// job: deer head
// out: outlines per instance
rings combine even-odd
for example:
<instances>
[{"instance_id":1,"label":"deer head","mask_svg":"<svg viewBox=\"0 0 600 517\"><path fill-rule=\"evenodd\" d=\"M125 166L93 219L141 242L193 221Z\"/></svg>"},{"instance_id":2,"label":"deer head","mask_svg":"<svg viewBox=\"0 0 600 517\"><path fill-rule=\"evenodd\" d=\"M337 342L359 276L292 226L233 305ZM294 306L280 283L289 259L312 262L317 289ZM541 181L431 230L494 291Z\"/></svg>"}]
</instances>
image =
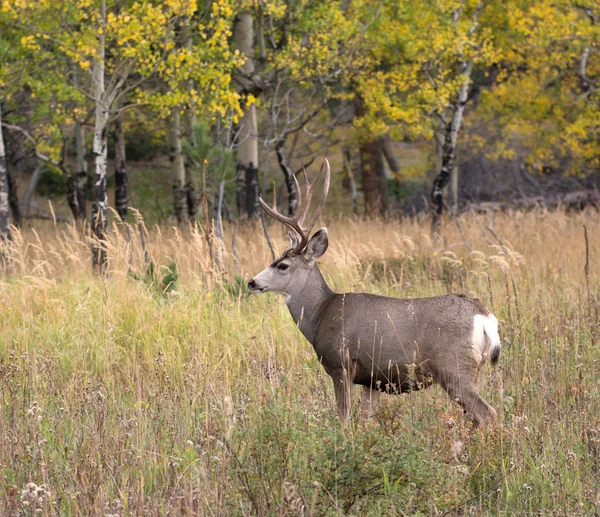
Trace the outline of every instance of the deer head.
<instances>
[{"instance_id":1,"label":"deer head","mask_svg":"<svg viewBox=\"0 0 600 517\"><path fill-rule=\"evenodd\" d=\"M306 192L304 205L300 187L296 177L294 179L298 196L297 215L288 217L281 214L277 211L275 192L272 209L259 197L262 207L269 216L288 227L291 247L284 251L281 257L249 281L248 285L252 293L275 292L290 296L292 292L302 290L311 271L314 267L317 259L324 254L328 246L328 236L326 228L322 228L311 237L310 232L321 214L325 205L330 184L330 165L326 159L315 179L311 184L305 171ZM317 208L311 219L307 221L314 188L325 166L326 172L323 195Z\"/></svg>"}]
</instances>

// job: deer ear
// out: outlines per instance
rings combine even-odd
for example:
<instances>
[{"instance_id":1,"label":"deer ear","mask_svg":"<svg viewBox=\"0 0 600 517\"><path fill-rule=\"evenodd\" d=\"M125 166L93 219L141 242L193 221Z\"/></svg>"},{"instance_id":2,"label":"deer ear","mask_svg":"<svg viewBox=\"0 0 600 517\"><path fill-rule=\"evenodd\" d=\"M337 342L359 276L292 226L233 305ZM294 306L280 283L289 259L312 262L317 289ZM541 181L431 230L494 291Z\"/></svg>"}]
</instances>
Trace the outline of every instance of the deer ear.
<instances>
[{"instance_id":1,"label":"deer ear","mask_svg":"<svg viewBox=\"0 0 600 517\"><path fill-rule=\"evenodd\" d=\"M309 241L307 247L306 251L304 255L306 260L317 259L321 257L326 251L328 247L328 232L326 228L322 228L312 236Z\"/></svg>"}]
</instances>

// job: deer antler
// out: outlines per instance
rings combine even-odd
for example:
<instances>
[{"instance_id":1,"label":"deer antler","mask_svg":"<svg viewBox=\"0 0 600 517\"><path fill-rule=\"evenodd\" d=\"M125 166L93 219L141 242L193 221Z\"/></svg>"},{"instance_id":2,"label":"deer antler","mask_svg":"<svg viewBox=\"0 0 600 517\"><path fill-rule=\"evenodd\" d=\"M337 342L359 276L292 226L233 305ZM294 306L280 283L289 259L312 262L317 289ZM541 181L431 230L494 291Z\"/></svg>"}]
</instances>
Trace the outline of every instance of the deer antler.
<instances>
[{"instance_id":1,"label":"deer antler","mask_svg":"<svg viewBox=\"0 0 600 517\"><path fill-rule=\"evenodd\" d=\"M297 234L299 239L291 252L292 255L296 255L303 251L307 244L312 229L322 212L326 202L330 185L330 166L328 160L325 159L315 180L311 184L305 170L303 170L306 186L306 203L304 207L302 204L302 195L300 186L294 174L294 179L298 197L297 212L301 214L300 217L296 216L285 216L277 211L275 191L274 193L273 208L269 207L260 196L259 201L262 207L269 216L285 225ZM323 170L323 166L326 166L326 173L323 194L318 206L308 225L304 226L310 207L314 186L317 182Z\"/></svg>"}]
</instances>

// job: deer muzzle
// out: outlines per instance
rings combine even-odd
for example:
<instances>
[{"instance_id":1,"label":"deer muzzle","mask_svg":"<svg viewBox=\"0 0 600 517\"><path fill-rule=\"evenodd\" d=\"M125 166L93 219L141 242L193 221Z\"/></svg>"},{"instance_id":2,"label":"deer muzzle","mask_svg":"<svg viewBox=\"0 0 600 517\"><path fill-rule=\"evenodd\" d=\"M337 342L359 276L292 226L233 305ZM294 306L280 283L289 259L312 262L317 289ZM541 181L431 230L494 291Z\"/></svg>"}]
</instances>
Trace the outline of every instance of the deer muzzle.
<instances>
[{"instance_id":1,"label":"deer muzzle","mask_svg":"<svg viewBox=\"0 0 600 517\"><path fill-rule=\"evenodd\" d=\"M248 282L248 287L251 293L254 294L258 294L264 292L266 289L266 287L259 286L254 278Z\"/></svg>"}]
</instances>

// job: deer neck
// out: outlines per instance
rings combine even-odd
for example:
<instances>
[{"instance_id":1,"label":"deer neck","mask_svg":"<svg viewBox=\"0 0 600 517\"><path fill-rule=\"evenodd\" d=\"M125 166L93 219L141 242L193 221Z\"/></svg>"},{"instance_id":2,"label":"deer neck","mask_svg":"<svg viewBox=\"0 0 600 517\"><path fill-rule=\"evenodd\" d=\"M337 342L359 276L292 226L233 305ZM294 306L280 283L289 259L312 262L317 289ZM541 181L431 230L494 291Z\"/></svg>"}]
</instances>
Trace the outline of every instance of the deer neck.
<instances>
[{"instance_id":1,"label":"deer neck","mask_svg":"<svg viewBox=\"0 0 600 517\"><path fill-rule=\"evenodd\" d=\"M292 317L305 337L312 343L316 333L316 328L324 308L335 293L330 289L317 266L315 265L309 274L304 285L299 287L293 292L287 294L286 299L286 303Z\"/></svg>"}]
</instances>

